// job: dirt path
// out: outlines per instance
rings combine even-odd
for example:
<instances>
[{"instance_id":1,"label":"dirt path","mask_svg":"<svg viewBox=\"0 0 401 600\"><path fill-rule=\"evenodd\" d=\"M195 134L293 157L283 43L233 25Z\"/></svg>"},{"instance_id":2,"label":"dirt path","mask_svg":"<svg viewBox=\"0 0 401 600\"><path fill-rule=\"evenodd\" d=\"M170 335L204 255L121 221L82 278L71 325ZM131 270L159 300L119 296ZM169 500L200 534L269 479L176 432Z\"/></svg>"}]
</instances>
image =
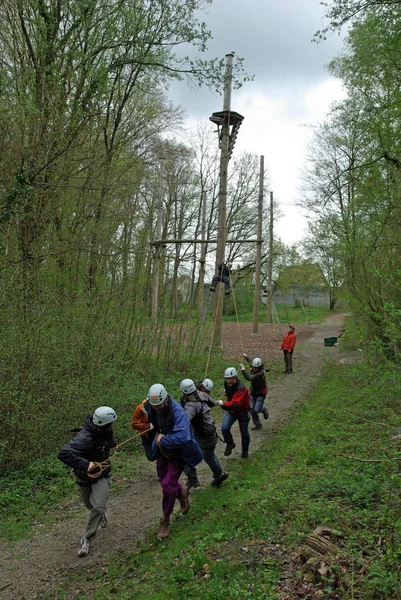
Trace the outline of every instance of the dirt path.
<instances>
[{"instance_id":1,"label":"dirt path","mask_svg":"<svg viewBox=\"0 0 401 600\"><path fill-rule=\"evenodd\" d=\"M55 524L38 523L34 536L28 540L21 540L16 543L0 542L0 599L5 600L31 600L40 598L45 593L50 594L53 588L69 573L77 567L82 568L84 560L88 571L92 571L104 564L120 551L131 551L137 549L145 533L156 530L161 513L161 492L153 464L141 457L136 461L134 479L127 483L125 494L111 497L108 508L110 527L100 531L93 543L90 555L83 560L77 557L77 543L85 528L87 511L79 506L77 501L61 508ZM294 353L294 374L281 376L269 386L268 405L270 417L261 430L251 432L251 453L259 447L262 440L284 425L290 414L292 405L303 400L312 390L325 361L339 358L337 347L324 347L323 338L337 335L343 324L344 315L332 315L322 325L296 326L297 344ZM240 354L239 345L248 355L260 356L267 362L282 355L279 350L282 334L286 330L275 325L262 325L257 336L252 336L252 324L241 324L241 339L239 344L237 327L226 323L223 332L224 358L232 359L234 366L238 364ZM222 465L229 471L230 460L238 460L240 455L240 442L238 438L238 427L234 425L233 432L237 447L229 458L222 458ZM198 473L202 485L210 485L210 470L202 463ZM219 458L223 456L224 447L221 443L216 447Z\"/></svg>"}]
</instances>

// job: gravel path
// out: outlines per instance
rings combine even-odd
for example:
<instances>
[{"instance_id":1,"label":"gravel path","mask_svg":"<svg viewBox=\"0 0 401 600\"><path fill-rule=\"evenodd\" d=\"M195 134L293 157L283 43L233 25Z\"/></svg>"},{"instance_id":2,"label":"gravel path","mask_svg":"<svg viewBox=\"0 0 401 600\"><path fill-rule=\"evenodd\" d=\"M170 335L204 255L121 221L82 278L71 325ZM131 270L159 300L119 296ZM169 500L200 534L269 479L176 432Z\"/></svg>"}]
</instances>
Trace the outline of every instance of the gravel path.
<instances>
[{"instance_id":1,"label":"gravel path","mask_svg":"<svg viewBox=\"0 0 401 600\"><path fill-rule=\"evenodd\" d=\"M108 507L109 527L100 531L93 543L90 555L82 560L77 555L77 543L85 528L87 511L75 501L59 506L54 523L38 522L33 538L13 543L0 542L0 599L5 600L31 600L40 598L44 594L50 594L63 578L77 567L82 568L83 561L89 572L99 568L118 553L137 549L147 531L156 531L161 513L161 493L154 465L141 456L135 464L135 471L131 480L125 483L124 495L111 496ZM291 405L300 402L311 393L325 361L339 358L337 347L324 347L323 338L337 336L343 325L344 315L337 314L330 317L321 325L296 325L297 343L294 353L294 373L290 375L281 375L270 385L267 401L270 417L261 430L251 432L250 454L256 450L262 441L285 423L291 413ZM280 342L287 328L283 326L262 324L257 335L252 335L252 324L223 324L223 352L226 359L232 359L234 365L238 364L242 352L263 358L267 364L274 358L281 357ZM230 457L222 459L223 466L229 471L230 460L238 460L240 455L240 444L237 424L232 429L237 446ZM199 478L203 486L210 484L210 470L203 463L199 469ZM219 458L223 456L224 445L219 443L216 450Z\"/></svg>"}]
</instances>

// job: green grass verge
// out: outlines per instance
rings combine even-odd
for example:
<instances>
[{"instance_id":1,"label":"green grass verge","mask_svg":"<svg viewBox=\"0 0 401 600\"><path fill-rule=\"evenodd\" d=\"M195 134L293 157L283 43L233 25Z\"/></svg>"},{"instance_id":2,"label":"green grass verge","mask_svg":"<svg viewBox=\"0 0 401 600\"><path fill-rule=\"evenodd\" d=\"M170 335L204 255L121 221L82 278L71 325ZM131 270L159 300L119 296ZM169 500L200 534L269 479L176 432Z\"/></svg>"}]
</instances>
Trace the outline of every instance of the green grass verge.
<instances>
[{"instance_id":1,"label":"green grass verge","mask_svg":"<svg viewBox=\"0 0 401 600\"><path fill-rule=\"evenodd\" d=\"M186 599L190 600L241 599L251 598L261 600L297 597L313 597L311 585L302 580L297 551L316 526L326 525L342 532L341 551L336 557L328 559L330 570L314 588L322 594L318 597L369 600L399 598L401 594L400 573L400 495L398 471L399 441L392 438L397 432L401 378L390 366L362 367L332 367L322 378L316 392L296 412L290 423L247 460L229 461L230 477L220 489L200 489L194 494L190 513L185 517L178 516L172 523L172 536L159 545L150 533L140 551L115 557L98 573L87 572L84 567L57 594L57 598L70 598L72 589L79 590L80 596L100 600L113 597L143 600ZM290 596L289 588L304 589L304 596Z\"/></svg>"}]
</instances>

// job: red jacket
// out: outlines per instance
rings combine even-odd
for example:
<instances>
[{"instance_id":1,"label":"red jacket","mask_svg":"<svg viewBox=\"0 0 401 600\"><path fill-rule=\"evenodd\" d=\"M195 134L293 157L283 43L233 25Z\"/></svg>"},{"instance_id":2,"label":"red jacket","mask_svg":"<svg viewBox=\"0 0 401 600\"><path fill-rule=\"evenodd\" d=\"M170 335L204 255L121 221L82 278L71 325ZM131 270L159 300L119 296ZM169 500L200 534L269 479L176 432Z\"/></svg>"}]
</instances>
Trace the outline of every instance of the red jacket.
<instances>
[{"instance_id":1,"label":"red jacket","mask_svg":"<svg viewBox=\"0 0 401 600\"><path fill-rule=\"evenodd\" d=\"M231 387L227 386L226 380L224 383L225 392L227 397L227 401L223 403L222 408L234 415L241 415L247 413L250 407L250 394L248 389L241 380L237 380L236 385Z\"/></svg>"},{"instance_id":2,"label":"red jacket","mask_svg":"<svg viewBox=\"0 0 401 600\"><path fill-rule=\"evenodd\" d=\"M294 348L296 341L296 336L294 332L290 331L285 335L285 336L282 342L281 347L282 350L286 350L292 352Z\"/></svg>"}]
</instances>

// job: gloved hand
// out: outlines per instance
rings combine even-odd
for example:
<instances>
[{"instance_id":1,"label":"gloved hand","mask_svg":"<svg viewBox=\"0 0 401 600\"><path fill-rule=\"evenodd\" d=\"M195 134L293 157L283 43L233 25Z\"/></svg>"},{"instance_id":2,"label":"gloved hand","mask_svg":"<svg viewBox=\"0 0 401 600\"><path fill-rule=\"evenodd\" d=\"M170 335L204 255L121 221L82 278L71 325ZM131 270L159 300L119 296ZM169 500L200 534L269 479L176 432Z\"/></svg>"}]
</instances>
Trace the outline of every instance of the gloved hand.
<instances>
[{"instance_id":1,"label":"gloved hand","mask_svg":"<svg viewBox=\"0 0 401 600\"><path fill-rule=\"evenodd\" d=\"M243 357L246 359L248 359L248 355L244 353L243 352Z\"/></svg>"},{"instance_id":2,"label":"gloved hand","mask_svg":"<svg viewBox=\"0 0 401 600\"><path fill-rule=\"evenodd\" d=\"M223 404L223 401L222 400L218 400L217 402L216 400L216 404L220 406L224 405Z\"/></svg>"},{"instance_id":3,"label":"gloved hand","mask_svg":"<svg viewBox=\"0 0 401 600\"><path fill-rule=\"evenodd\" d=\"M240 363L240 369L241 371L246 370L243 364Z\"/></svg>"}]
</instances>

